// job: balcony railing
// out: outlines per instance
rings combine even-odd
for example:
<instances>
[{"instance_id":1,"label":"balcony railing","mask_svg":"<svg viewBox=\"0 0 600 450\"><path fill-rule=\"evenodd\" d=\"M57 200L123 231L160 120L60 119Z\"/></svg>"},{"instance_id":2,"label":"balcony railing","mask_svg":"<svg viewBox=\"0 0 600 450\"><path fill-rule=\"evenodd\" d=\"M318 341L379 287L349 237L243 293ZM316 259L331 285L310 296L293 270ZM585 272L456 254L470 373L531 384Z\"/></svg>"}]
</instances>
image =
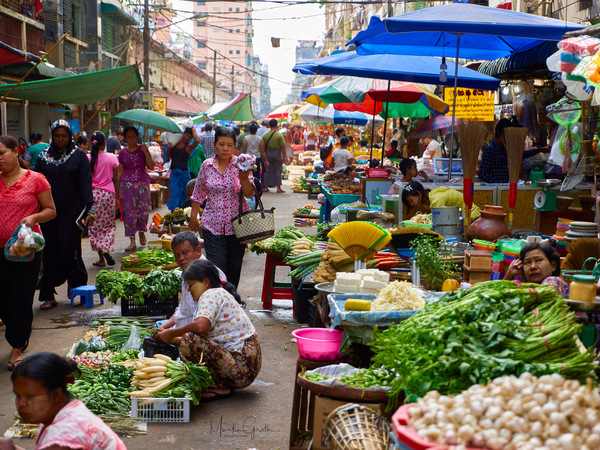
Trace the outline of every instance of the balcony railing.
<instances>
[{"instance_id":1,"label":"balcony railing","mask_svg":"<svg viewBox=\"0 0 600 450\"><path fill-rule=\"evenodd\" d=\"M41 1L37 0L0 0L0 5L11 10L23 15L31 19L39 22L43 22Z\"/></svg>"}]
</instances>

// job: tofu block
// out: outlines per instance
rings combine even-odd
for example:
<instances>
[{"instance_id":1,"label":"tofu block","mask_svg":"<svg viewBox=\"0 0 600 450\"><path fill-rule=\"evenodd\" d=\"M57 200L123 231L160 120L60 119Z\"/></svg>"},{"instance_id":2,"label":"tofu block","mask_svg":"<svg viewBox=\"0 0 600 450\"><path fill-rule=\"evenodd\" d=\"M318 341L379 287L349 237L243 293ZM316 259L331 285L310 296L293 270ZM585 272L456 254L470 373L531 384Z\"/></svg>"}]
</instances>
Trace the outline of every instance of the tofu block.
<instances>
[{"instance_id":1,"label":"tofu block","mask_svg":"<svg viewBox=\"0 0 600 450\"><path fill-rule=\"evenodd\" d=\"M359 274L352 273L338 272L336 275L336 283L339 285L355 286L359 286L361 282L361 275Z\"/></svg>"},{"instance_id":2,"label":"tofu block","mask_svg":"<svg viewBox=\"0 0 600 450\"><path fill-rule=\"evenodd\" d=\"M363 287L362 286L358 288L358 293L367 294L377 294L379 293L379 289L374 289Z\"/></svg>"},{"instance_id":3,"label":"tofu block","mask_svg":"<svg viewBox=\"0 0 600 450\"><path fill-rule=\"evenodd\" d=\"M375 289L379 290L387 286L387 283L381 281L371 280L363 280L361 287L367 288L370 289Z\"/></svg>"},{"instance_id":4,"label":"tofu block","mask_svg":"<svg viewBox=\"0 0 600 450\"><path fill-rule=\"evenodd\" d=\"M371 276L375 273L378 272L378 269L360 269L355 272L356 273L358 274Z\"/></svg>"},{"instance_id":5,"label":"tofu block","mask_svg":"<svg viewBox=\"0 0 600 450\"><path fill-rule=\"evenodd\" d=\"M373 276L363 276L362 281L365 282L363 281L368 280L373 281L374 280Z\"/></svg>"},{"instance_id":6,"label":"tofu block","mask_svg":"<svg viewBox=\"0 0 600 450\"><path fill-rule=\"evenodd\" d=\"M360 286L348 285L338 285L336 280L333 287L335 292L338 293L358 293L359 287Z\"/></svg>"},{"instance_id":7,"label":"tofu block","mask_svg":"<svg viewBox=\"0 0 600 450\"><path fill-rule=\"evenodd\" d=\"M389 283L390 278L390 274L386 272L377 270L378 271L373 274L373 278L378 281Z\"/></svg>"}]
</instances>

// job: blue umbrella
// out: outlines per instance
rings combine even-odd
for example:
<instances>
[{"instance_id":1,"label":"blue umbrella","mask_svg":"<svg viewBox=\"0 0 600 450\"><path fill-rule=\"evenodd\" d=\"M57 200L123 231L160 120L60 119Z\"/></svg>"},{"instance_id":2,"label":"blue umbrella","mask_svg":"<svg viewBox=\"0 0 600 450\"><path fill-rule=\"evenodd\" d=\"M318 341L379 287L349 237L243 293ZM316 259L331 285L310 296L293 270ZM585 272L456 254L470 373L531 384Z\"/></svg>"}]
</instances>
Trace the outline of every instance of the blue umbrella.
<instances>
[{"instance_id":1,"label":"blue umbrella","mask_svg":"<svg viewBox=\"0 0 600 450\"><path fill-rule=\"evenodd\" d=\"M452 56L473 59L481 59L492 60L529 49L545 41L560 41L566 32L582 29L584 26L555 19L513 11L464 3L453 3L411 12L382 21L378 16L372 17L368 28L360 33L346 45L355 44L359 55L378 54L387 54ZM452 118L452 141L454 133L456 92L458 79L458 66L455 66L453 111ZM452 173L451 168L447 176L450 181ZM452 151L449 166L452 167Z\"/></svg>"},{"instance_id":2,"label":"blue umbrella","mask_svg":"<svg viewBox=\"0 0 600 450\"><path fill-rule=\"evenodd\" d=\"M411 82L435 85L454 86L454 64L448 62L448 79L444 82L439 81L441 59L434 57L427 57L408 55L383 54L369 55L359 55L354 51L337 54L297 64L291 69L295 72L310 75L347 75L359 77ZM457 85L461 87L494 91L498 88L500 80L459 65Z\"/></svg>"},{"instance_id":3,"label":"blue umbrella","mask_svg":"<svg viewBox=\"0 0 600 450\"><path fill-rule=\"evenodd\" d=\"M443 56L454 56L459 47L461 58L492 60L529 49L545 41L560 41L566 32L582 29L583 25L536 15L466 3L453 3L419 10L393 17L382 21L377 15L371 18L368 28L360 32L348 44L355 44L359 55L387 53L385 54Z\"/></svg>"}]
</instances>

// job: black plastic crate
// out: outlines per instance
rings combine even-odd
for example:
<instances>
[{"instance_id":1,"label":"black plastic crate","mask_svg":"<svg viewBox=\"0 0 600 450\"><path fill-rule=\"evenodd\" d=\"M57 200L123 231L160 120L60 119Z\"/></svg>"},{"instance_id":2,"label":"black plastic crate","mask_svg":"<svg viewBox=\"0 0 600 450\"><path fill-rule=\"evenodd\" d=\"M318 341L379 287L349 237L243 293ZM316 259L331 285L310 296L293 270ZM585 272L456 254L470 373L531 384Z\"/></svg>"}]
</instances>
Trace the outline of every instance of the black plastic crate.
<instances>
[{"instance_id":1,"label":"black plastic crate","mask_svg":"<svg viewBox=\"0 0 600 450\"><path fill-rule=\"evenodd\" d=\"M300 286L300 281L295 281L293 287L293 299L295 306L295 312L297 323L307 324L311 322L311 318L310 309L315 307L311 300L318 294L318 293L314 282L303 282Z\"/></svg>"},{"instance_id":2,"label":"black plastic crate","mask_svg":"<svg viewBox=\"0 0 600 450\"><path fill-rule=\"evenodd\" d=\"M164 301L160 301L156 296L144 296L144 304L136 304L130 299L121 298L121 316L163 316L170 317L175 311L179 303L178 295Z\"/></svg>"}]
</instances>

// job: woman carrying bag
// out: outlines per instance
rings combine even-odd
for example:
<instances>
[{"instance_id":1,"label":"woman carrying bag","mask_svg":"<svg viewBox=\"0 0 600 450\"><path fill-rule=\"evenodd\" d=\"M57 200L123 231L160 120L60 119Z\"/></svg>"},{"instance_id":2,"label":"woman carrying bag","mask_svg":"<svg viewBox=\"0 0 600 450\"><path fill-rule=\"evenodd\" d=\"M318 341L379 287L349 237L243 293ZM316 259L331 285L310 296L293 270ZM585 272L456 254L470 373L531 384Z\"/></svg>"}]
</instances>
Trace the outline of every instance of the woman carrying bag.
<instances>
[{"instance_id":1,"label":"woman carrying bag","mask_svg":"<svg viewBox=\"0 0 600 450\"><path fill-rule=\"evenodd\" d=\"M22 351L27 347L31 333L33 316L32 306L42 255L23 247L15 246L15 235L22 223L31 228L33 232L41 233L39 224L54 219L56 215L56 211L49 183L43 175L23 168L18 157L18 142L11 136L0 136L0 216L2 220L0 224L0 272L3 282L0 291L0 317L6 325L5 337L11 347L11 351L8 360L8 370L12 370L20 362Z\"/></svg>"},{"instance_id":2,"label":"woman carrying bag","mask_svg":"<svg viewBox=\"0 0 600 450\"><path fill-rule=\"evenodd\" d=\"M239 215L240 201L243 211L249 211L249 206L243 197L250 197L254 196L253 178L251 172L239 170L236 166L238 157L234 155L235 147L235 134L233 130L225 127L220 127L215 130L215 156L208 159L203 163L191 198L192 202L192 210L189 226L192 231L197 231L200 227L197 218L200 204L206 200L206 204L202 216L202 233L207 258L224 272L228 281L237 287L239 282L245 249L245 244L240 244L234 232L231 220Z\"/></svg>"}]
</instances>

